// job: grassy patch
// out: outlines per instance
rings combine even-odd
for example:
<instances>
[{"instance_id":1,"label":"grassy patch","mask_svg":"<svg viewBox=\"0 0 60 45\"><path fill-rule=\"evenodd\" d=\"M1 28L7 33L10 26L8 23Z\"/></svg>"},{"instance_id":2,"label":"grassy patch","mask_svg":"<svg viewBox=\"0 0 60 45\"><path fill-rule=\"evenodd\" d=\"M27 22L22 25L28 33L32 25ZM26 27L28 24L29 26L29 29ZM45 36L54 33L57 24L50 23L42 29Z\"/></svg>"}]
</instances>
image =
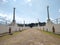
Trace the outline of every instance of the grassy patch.
<instances>
[{"instance_id":1,"label":"grassy patch","mask_svg":"<svg viewBox=\"0 0 60 45\"><path fill-rule=\"evenodd\" d=\"M55 37L60 38L60 34L56 34L52 32L48 32L43 30L42 32L46 34L48 34Z\"/></svg>"},{"instance_id":2,"label":"grassy patch","mask_svg":"<svg viewBox=\"0 0 60 45\"><path fill-rule=\"evenodd\" d=\"M5 36L0 37L0 41L8 39L15 36L16 35L20 33L21 32L14 32L13 35L5 34L4 33Z\"/></svg>"}]
</instances>

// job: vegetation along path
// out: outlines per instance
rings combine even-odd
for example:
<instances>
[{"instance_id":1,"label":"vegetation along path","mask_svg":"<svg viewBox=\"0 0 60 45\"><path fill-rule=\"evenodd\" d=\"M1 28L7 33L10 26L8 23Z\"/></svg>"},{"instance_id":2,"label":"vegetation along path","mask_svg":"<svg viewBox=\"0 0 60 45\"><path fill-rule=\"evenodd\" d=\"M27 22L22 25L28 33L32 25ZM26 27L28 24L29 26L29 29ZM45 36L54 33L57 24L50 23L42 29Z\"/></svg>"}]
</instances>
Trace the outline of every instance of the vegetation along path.
<instances>
[{"instance_id":1,"label":"vegetation along path","mask_svg":"<svg viewBox=\"0 0 60 45\"><path fill-rule=\"evenodd\" d=\"M32 29L34 28L30 29L29 29L21 32L7 39L3 40L0 41L0 45L60 45L60 39L57 37L52 36L43 32L36 29ZM1 38L0 37L0 39L1 39Z\"/></svg>"}]
</instances>

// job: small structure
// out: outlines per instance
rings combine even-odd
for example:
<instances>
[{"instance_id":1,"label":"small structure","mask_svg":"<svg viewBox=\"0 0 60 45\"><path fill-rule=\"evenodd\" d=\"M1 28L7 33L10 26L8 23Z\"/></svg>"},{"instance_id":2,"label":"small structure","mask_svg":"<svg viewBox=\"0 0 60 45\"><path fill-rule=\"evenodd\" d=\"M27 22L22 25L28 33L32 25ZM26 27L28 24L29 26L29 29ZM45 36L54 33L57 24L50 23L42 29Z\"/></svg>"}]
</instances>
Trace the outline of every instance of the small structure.
<instances>
[{"instance_id":1,"label":"small structure","mask_svg":"<svg viewBox=\"0 0 60 45\"><path fill-rule=\"evenodd\" d=\"M38 29L40 29L39 18L38 20Z\"/></svg>"},{"instance_id":2,"label":"small structure","mask_svg":"<svg viewBox=\"0 0 60 45\"><path fill-rule=\"evenodd\" d=\"M25 20L22 22L24 22L22 30L26 29L25 24Z\"/></svg>"},{"instance_id":3,"label":"small structure","mask_svg":"<svg viewBox=\"0 0 60 45\"><path fill-rule=\"evenodd\" d=\"M0 34L5 33L13 34L12 33L12 32L19 31L19 28L17 24L16 25L15 14L15 8L13 8L13 19L11 23L9 24L0 24Z\"/></svg>"},{"instance_id":4,"label":"small structure","mask_svg":"<svg viewBox=\"0 0 60 45\"><path fill-rule=\"evenodd\" d=\"M23 26L25 29L25 20L24 22L24 26Z\"/></svg>"},{"instance_id":5,"label":"small structure","mask_svg":"<svg viewBox=\"0 0 60 45\"><path fill-rule=\"evenodd\" d=\"M11 27L11 31L14 32L14 31L18 31L18 27L16 23L15 16L15 8L13 8L13 19L10 25L8 26Z\"/></svg>"},{"instance_id":6,"label":"small structure","mask_svg":"<svg viewBox=\"0 0 60 45\"><path fill-rule=\"evenodd\" d=\"M53 29L54 23L50 20L49 11L49 6L47 6L47 13L48 19L47 20L46 27L48 31L52 32L52 27Z\"/></svg>"},{"instance_id":7,"label":"small structure","mask_svg":"<svg viewBox=\"0 0 60 45\"><path fill-rule=\"evenodd\" d=\"M55 34L60 34L60 24L55 24L50 20L49 11L49 6L47 6L47 11L48 17L47 22L45 27L44 27L46 31L48 30L50 32L57 33Z\"/></svg>"}]
</instances>

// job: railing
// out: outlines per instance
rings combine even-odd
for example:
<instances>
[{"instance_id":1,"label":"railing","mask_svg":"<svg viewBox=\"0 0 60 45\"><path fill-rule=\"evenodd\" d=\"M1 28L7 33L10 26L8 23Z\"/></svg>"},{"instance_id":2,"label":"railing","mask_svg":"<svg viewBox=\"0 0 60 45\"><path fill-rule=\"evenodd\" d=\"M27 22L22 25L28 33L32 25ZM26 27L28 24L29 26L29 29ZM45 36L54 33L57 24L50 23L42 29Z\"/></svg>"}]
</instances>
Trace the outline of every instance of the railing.
<instances>
[{"instance_id":1,"label":"railing","mask_svg":"<svg viewBox=\"0 0 60 45\"><path fill-rule=\"evenodd\" d=\"M59 18L52 20L52 22L56 24L60 24L60 18Z\"/></svg>"},{"instance_id":2,"label":"railing","mask_svg":"<svg viewBox=\"0 0 60 45\"><path fill-rule=\"evenodd\" d=\"M10 23L10 20L6 20L5 18L0 16L0 24L2 24L6 25Z\"/></svg>"}]
</instances>

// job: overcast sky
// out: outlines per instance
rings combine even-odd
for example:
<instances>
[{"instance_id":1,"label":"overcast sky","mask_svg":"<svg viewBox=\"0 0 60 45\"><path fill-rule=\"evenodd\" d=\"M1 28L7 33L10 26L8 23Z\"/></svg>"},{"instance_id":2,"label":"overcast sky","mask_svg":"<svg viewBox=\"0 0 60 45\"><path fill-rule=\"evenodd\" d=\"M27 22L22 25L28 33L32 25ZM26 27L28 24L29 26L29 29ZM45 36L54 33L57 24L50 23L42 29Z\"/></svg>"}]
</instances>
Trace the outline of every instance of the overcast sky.
<instances>
[{"instance_id":1,"label":"overcast sky","mask_svg":"<svg viewBox=\"0 0 60 45\"><path fill-rule=\"evenodd\" d=\"M60 0L0 0L0 16L4 17L8 20L11 20L12 22L13 17L12 19L13 15L13 9L15 6L16 10L16 22L19 23L24 23L24 19L25 21L25 23L38 22L38 18L40 22L44 22L45 21L46 23L47 19L47 5L49 5L50 18L53 19L59 18L60 16Z\"/></svg>"}]
</instances>

